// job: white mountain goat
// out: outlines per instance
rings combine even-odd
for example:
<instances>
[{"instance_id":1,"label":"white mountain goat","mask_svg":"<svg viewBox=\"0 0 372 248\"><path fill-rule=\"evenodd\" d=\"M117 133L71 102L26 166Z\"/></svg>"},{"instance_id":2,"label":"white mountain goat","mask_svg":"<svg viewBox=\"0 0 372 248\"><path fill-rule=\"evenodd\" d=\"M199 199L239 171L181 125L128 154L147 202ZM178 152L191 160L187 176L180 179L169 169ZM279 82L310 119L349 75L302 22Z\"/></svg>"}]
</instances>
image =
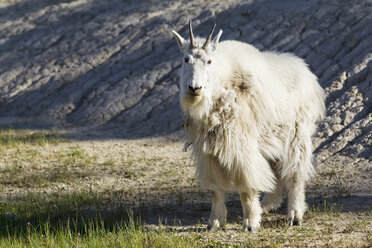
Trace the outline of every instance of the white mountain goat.
<instances>
[{"instance_id":1,"label":"white mountain goat","mask_svg":"<svg viewBox=\"0 0 372 248\"><path fill-rule=\"evenodd\" d=\"M233 40L220 42L222 29L212 41L215 25L206 40L193 36L191 20L189 26L190 40L185 40L176 31L172 31L184 56L180 76L180 104L184 114L188 144L192 144L194 157L197 165L197 179L202 186L212 191L212 208L208 225L213 231L225 224L227 213L224 198L225 191L238 191L244 212L243 226L245 230L255 232L259 228L262 212L267 212L280 206L284 192L288 198L288 218L291 225L300 225L306 208L305 197L305 183L314 173L311 136L316 128L316 121L324 117L325 107L325 95L316 78L310 71L302 59L287 53L281 54L274 52L261 52L251 45ZM266 192L261 208L259 200L259 192Z\"/></svg>"}]
</instances>

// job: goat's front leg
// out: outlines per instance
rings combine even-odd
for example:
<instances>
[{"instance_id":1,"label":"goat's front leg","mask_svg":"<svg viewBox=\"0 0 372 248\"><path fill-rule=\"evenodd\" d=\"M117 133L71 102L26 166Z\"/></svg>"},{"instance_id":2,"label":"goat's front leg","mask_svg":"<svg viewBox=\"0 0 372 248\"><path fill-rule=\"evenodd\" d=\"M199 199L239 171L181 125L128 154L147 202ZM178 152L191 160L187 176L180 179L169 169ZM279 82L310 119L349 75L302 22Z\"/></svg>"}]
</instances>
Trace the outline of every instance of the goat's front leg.
<instances>
[{"instance_id":1,"label":"goat's front leg","mask_svg":"<svg viewBox=\"0 0 372 248\"><path fill-rule=\"evenodd\" d=\"M214 231L221 227L225 224L227 216L227 211L226 206L224 200L225 192L222 190L214 190L212 193L212 207L209 221L208 226L211 231Z\"/></svg>"},{"instance_id":2,"label":"goat's front leg","mask_svg":"<svg viewBox=\"0 0 372 248\"><path fill-rule=\"evenodd\" d=\"M240 197L243 209L244 217L243 222L243 226L245 231L257 232L260 225L262 209L261 208L259 200L259 192L254 190L250 190L247 192L239 192Z\"/></svg>"}]
</instances>

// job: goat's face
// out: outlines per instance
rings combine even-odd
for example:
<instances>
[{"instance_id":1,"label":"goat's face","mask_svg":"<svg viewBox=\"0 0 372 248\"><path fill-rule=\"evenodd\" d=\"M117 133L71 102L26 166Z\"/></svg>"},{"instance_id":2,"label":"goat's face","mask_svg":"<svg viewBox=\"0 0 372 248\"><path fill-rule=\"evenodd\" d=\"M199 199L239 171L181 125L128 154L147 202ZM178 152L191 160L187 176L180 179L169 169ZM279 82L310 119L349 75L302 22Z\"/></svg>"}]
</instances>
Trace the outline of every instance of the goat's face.
<instances>
[{"instance_id":1,"label":"goat's face","mask_svg":"<svg viewBox=\"0 0 372 248\"><path fill-rule=\"evenodd\" d=\"M192 30L191 20L189 24L190 34L190 41L187 41L180 36L177 32L172 31L177 41L178 45L184 56L180 75L180 94L181 106L184 111L190 112L191 108L194 112L205 102L210 102L213 84L213 65L214 53L217 44L222 33L222 29L213 40L211 40L215 25L213 27L211 32L205 41L199 38L195 39Z\"/></svg>"},{"instance_id":2,"label":"goat's face","mask_svg":"<svg viewBox=\"0 0 372 248\"><path fill-rule=\"evenodd\" d=\"M185 52L182 65L180 79L180 88L182 97L186 97L190 100L195 100L205 95L210 89L211 69L210 71L213 56L202 49L194 48L196 49L189 50Z\"/></svg>"}]
</instances>

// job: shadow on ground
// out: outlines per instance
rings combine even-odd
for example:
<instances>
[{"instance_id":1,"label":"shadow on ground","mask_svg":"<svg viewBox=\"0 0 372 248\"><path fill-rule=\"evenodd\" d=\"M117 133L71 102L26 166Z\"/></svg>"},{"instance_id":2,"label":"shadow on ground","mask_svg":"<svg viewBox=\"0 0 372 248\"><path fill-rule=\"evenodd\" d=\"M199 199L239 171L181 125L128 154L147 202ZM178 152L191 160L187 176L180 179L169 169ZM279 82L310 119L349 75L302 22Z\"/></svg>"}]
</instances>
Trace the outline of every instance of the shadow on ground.
<instances>
[{"instance_id":1,"label":"shadow on ground","mask_svg":"<svg viewBox=\"0 0 372 248\"><path fill-rule=\"evenodd\" d=\"M23 205L15 200L11 200L6 204L15 205L19 205L19 210L25 207L32 211L26 216L22 216L22 213L17 214L7 213L1 216L0 236L7 237L10 235L20 235L25 234L30 227L41 232L45 232L47 230L38 230L39 226L45 226L48 222L48 227L52 232L68 227L74 232L83 234L87 231L86 228L87 223L93 223L97 221L103 225L106 230L113 230L119 226L127 226L130 222L135 223L140 223L148 225L163 225L167 226L172 230L183 232L193 231L198 232L207 231L206 226L210 211L211 205L209 202L209 197L204 194L204 199L197 202L189 202L199 192L183 192L184 202L178 198L176 194L169 194L165 195L159 194L154 195L150 194L145 198L148 199L140 204L133 205L129 205L122 201L118 201L113 205L107 205L107 198L105 201L103 196L96 195L90 198L88 197L83 201L78 198L87 196L72 195L68 196L66 202L66 195L59 198L47 199L28 198L29 202ZM322 198L311 198L307 199L310 211L314 211L318 213L341 213L345 212L358 213L367 212L371 211L372 203L372 196L352 196L348 197ZM230 195L230 200L226 201L228 212L228 223L241 223L243 214L240 203L236 195ZM273 212L280 217L267 219L273 213L263 215L262 226L267 227L277 227L275 226L286 224L286 208L284 203L281 208ZM304 225L306 225L306 219L310 218L307 213L304 217ZM171 199L164 203L160 203L161 199Z\"/></svg>"}]
</instances>

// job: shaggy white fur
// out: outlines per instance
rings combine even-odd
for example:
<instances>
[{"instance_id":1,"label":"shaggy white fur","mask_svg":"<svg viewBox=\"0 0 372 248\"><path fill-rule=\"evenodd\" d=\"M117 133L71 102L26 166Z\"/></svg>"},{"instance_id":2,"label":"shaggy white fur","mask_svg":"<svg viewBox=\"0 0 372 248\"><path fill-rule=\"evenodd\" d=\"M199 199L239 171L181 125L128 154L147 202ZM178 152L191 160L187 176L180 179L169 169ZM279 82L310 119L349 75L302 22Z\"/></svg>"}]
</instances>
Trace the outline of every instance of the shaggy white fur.
<instances>
[{"instance_id":1,"label":"shaggy white fur","mask_svg":"<svg viewBox=\"0 0 372 248\"><path fill-rule=\"evenodd\" d=\"M236 41L218 41L222 33L221 29L215 39L204 40L193 36L190 21L190 41L184 39L176 32L172 31L184 56L180 77L180 102L185 118L188 142L192 143L194 156L197 166L197 178L201 185L212 191L212 208L209 223L212 228L217 228L225 223L227 214L224 198L225 191L239 191L244 213L243 225L246 230L256 231L260 224L262 210L267 212L280 206L285 191L288 197L288 217L291 224L300 224L306 207L305 200L305 183L315 172L312 162L312 145L311 136L316 128L316 122L325 116L325 95L316 78L310 71L302 59L287 53L261 52L251 45ZM259 192L268 192L265 196L261 207L259 201Z\"/></svg>"}]
</instances>

